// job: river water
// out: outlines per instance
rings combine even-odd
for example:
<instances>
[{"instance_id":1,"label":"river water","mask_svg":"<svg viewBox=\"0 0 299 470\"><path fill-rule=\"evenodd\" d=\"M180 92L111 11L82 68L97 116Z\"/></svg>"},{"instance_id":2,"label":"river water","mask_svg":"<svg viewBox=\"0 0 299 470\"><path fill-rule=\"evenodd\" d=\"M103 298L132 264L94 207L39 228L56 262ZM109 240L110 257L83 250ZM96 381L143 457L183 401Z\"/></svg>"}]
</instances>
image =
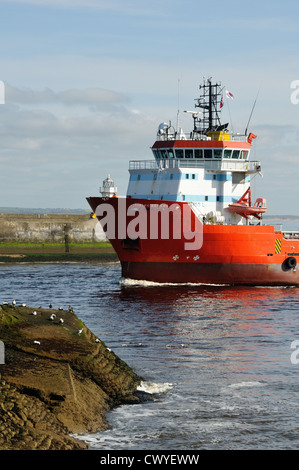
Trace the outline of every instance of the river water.
<instances>
[{"instance_id":1,"label":"river water","mask_svg":"<svg viewBox=\"0 0 299 470\"><path fill-rule=\"evenodd\" d=\"M37 307L46 307L51 303L54 308L72 306L83 322L144 379L142 387L153 394L154 400L141 404L121 406L107 414L110 430L95 434L82 436L92 449L113 450L125 450L278 449L297 449L299 445L299 364L291 360L291 343L299 337L298 317L299 313L298 288L278 288L183 285L156 285L149 283L121 281L119 264L81 263L21 264L0 264L0 281L2 302L15 300Z\"/></svg>"}]
</instances>

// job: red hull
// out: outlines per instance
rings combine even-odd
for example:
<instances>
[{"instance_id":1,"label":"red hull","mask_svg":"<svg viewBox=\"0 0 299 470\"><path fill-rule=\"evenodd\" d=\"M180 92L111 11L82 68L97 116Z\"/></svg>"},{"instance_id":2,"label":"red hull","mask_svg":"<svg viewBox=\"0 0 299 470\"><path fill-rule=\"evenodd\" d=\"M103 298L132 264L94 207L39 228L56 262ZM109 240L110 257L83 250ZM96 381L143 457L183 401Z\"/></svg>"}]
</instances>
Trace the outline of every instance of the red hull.
<instances>
[{"instance_id":1,"label":"red hull","mask_svg":"<svg viewBox=\"0 0 299 470\"><path fill-rule=\"evenodd\" d=\"M162 263L122 262L122 277L137 280L142 280L163 283L187 283L233 285L258 285L262 286L299 285L299 279L296 270L291 269L285 272L282 272L281 264L251 263L176 263Z\"/></svg>"},{"instance_id":2,"label":"red hull","mask_svg":"<svg viewBox=\"0 0 299 470\"><path fill-rule=\"evenodd\" d=\"M273 226L248 225L203 225L203 242L200 248L186 250L186 238L173 239L171 230L169 239L154 239L150 237L150 211L153 204L165 204L169 206L175 204L181 207L188 203L156 200L110 198L107 200L100 197L92 197L87 199L94 213L103 203L112 206L115 214L115 238L110 238L111 243L120 259L123 277L139 280L146 280L155 282L174 283L230 284L249 285L299 285L299 276L296 264L299 257L299 239L284 239L282 232L275 232ZM129 206L137 204L147 205L147 236L142 239L131 240L119 225L119 211L127 213ZM193 212L187 222L193 232L195 216ZM133 217L126 216L125 221L126 228ZM100 221L104 218L98 215Z\"/></svg>"}]
</instances>

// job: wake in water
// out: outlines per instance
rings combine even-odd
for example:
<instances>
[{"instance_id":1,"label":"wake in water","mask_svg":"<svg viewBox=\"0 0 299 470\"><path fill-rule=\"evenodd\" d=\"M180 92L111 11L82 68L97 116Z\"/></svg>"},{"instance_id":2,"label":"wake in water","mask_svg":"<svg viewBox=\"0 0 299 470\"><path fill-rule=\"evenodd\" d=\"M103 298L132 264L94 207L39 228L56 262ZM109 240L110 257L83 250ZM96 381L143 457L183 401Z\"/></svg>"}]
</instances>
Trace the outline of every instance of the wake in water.
<instances>
[{"instance_id":1,"label":"wake in water","mask_svg":"<svg viewBox=\"0 0 299 470\"><path fill-rule=\"evenodd\" d=\"M153 287L174 286L191 286L189 287L196 286L227 286L230 284L215 284L193 283L166 283L168 282L163 283L151 281L143 280L137 280L126 278L121 278L120 281L120 285L124 287Z\"/></svg>"}]
</instances>

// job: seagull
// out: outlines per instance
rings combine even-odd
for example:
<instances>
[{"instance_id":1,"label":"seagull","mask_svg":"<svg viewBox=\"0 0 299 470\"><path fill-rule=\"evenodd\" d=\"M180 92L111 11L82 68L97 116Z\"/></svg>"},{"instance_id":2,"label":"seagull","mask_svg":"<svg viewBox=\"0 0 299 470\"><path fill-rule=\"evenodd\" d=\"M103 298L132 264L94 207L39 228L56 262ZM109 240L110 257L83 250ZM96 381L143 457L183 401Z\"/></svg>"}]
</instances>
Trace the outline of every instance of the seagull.
<instances>
[{"instance_id":1,"label":"seagull","mask_svg":"<svg viewBox=\"0 0 299 470\"><path fill-rule=\"evenodd\" d=\"M65 323L64 322L64 321L61 317L59 320L60 325L61 324Z\"/></svg>"},{"instance_id":2,"label":"seagull","mask_svg":"<svg viewBox=\"0 0 299 470\"><path fill-rule=\"evenodd\" d=\"M33 316L36 316L37 314L36 310L35 312L34 310L32 313Z\"/></svg>"},{"instance_id":3,"label":"seagull","mask_svg":"<svg viewBox=\"0 0 299 470\"><path fill-rule=\"evenodd\" d=\"M34 340L34 344L36 344L40 345L40 341Z\"/></svg>"},{"instance_id":4,"label":"seagull","mask_svg":"<svg viewBox=\"0 0 299 470\"><path fill-rule=\"evenodd\" d=\"M53 321L56 317L57 316L53 313L49 318L49 320L52 320Z\"/></svg>"},{"instance_id":5,"label":"seagull","mask_svg":"<svg viewBox=\"0 0 299 470\"><path fill-rule=\"evenodd\" d=\"M15 298L12 302L12 303L15 307L16 304L16 302Z\"/></svg>"},{"instance_id":6,"label":"seagull","mask_svg":"<svg viewBox=\"0 0 299 470\"><path fill-rule=\"evenodd\" d=\"M110 352L111 352L111 349L108 347L105 349Z\"/></svg>"},{"instance_id":7,"label":"seagull","mask_svg":"<svg viewBox=\"0 0 299 470\"><path fill-rule=\"evenodd\" d=\"M83 328L79 330L77 332L78 336L79 335L83 332Z\"/></svg>"},{"instance_id":8,"label":"seagull","mask_svg":"<svg viewBox=\"0 0 299 470\"><path fill-rule=\"evenodd\" d=\"M68 309L69 312L73 312L73 309L70 305Z\"/></svg>"},{"instance_id":9,"label":"seagull","mask_svg":"<svg viewBox=\"0 0 299 470\"><path fill-rule=\"evenodd\" d=\"M26 307L26 303L22 303L21 305L22 307Z\"/></svg>"},{"instance_id":10,"label":"seagull","mask_svg":"<svg viewBox=\"0 0 299 470\"><path fill-rule=\"evenodd\" d=\"M59 307L58 311L59 309L60 311L63 310L63 307Z\"/></svg>"},{"instance_id":11,"label":"seagull","mask_svg":"<svg viewBox=\"0 0 299 470\"><path fill-rule=\"evenodd\" d=\"M99 343L100 341L97 337L95 341L97 343Z\"/></svg>"}]
</instances>

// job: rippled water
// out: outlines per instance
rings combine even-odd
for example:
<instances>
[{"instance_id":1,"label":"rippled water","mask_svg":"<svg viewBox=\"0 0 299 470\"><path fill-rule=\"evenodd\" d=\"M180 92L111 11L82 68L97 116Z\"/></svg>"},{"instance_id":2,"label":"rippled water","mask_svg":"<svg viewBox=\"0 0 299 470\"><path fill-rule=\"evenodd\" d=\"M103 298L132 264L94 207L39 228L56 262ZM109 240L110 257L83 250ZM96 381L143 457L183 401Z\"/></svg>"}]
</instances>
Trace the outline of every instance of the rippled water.
<instances>
[{"instance_id":1,"label":"rippled water","mask_svg":"<svg viewBox=\"0 0 299 470\"><path fill-rule=\"evenodd\" d=\"M79 263L61 264L24 264L0 265L0 281L2 301L16 300L35 306L72 307L85 324L137 372L154 394L155 401L136 405L121 406L107 414L111 429L98 434L83 436L94 449L166 450L235 449L297 449L299 445L299 400L298 383L299 365L291 363L291 342L299 337L298 310L298 288L280 288L177 285L157 285L146 283L120 282L120 265Z\"/></svg>"}]
</instances>

